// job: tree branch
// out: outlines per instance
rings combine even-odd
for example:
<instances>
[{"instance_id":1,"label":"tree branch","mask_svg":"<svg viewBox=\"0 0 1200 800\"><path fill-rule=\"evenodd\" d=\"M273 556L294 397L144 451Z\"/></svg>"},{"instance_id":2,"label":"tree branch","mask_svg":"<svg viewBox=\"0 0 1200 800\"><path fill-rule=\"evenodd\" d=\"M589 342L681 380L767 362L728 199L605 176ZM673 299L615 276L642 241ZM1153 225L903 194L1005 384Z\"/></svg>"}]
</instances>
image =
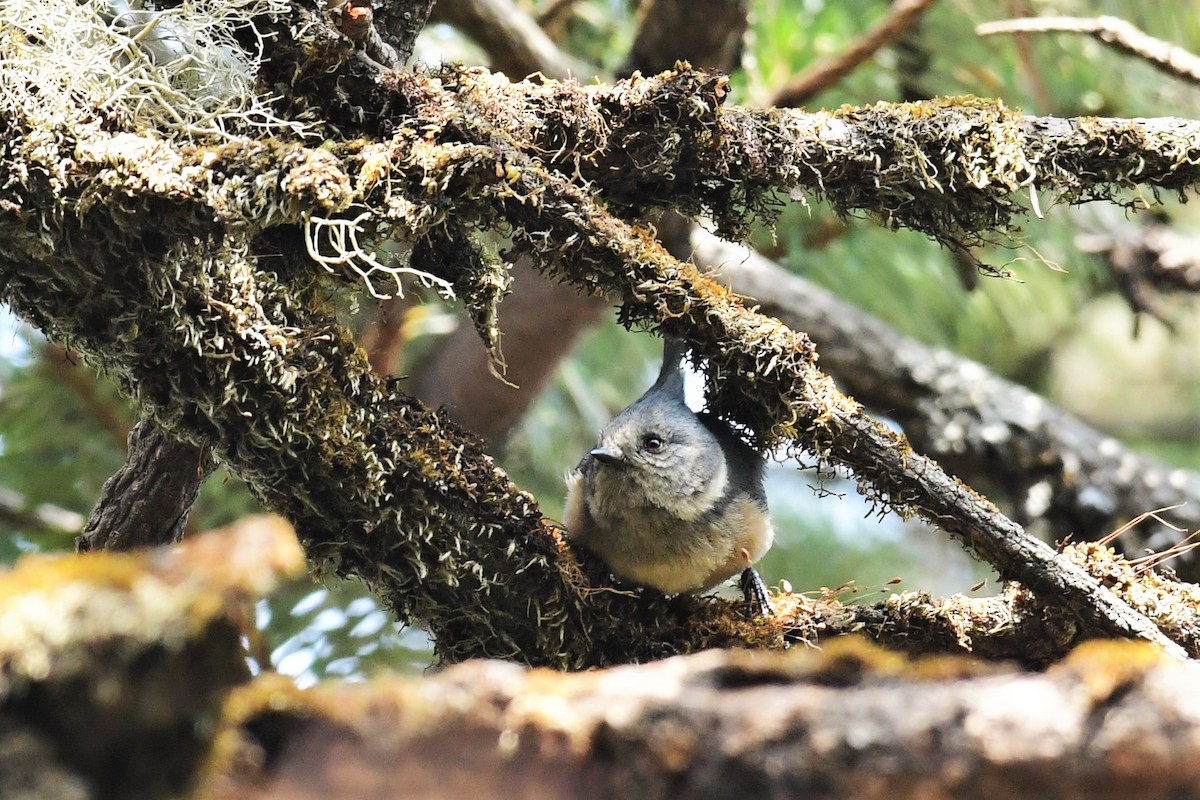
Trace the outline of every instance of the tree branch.
<instances>
[{"instance_id":1,"label":"tree branch","mask_svg":"<svg viewBox=\"0 0 1200 800\"><path fill-rule=\"evenodd\" d=\"M993 486L1016 501L1018 512L1026 521L1047 520L1052 538L1099 538L1148 510L1184 504L1164 514L1166 520L1189 531L1200 528L1200 473L1172 467L1133 451L1021 386L1004 380L974 362L908 337L802 278L791 274L763 257L694 228L691 239L696 264L714 271L736 294L760 301L762 310L814 338L823 366L855 398L897 420L916 447L971 484ZM1122 536L1127 552L1139 552L1148 545L1160 549L1180 540L1179 530L1150 521ZM1189 552L1175 562L1186 580L1198 578L1196 560Z\"/></svg>"},{"instance_id":2,"label":"tree branch","mask_svg":"<svg viewBox=\"0 0 1200 800\"><path fill-rule=\"evenodd\" d=\"M211 447L180 440L158 428L153 422L143 418L129 434L128 453L125 464L106 481L82 533L75 542L79 552L101 549L122 550L171 544L182 540L191 508L204 482L216 466Z\"/></svg>"},{"instance_id":3,"label":"tree branch","mask_svg":"<svg viewBox=\"0 0 1200 800\"><path fill-rule=\"evenodd\" d=\"M799 107L808 102L813 96L835 84L882 48L898 40L916 23L936 0L894 0L886 15L838 55L810 66L776 93L768 105L783 107Z\"/></svg>"},{"instance_id":4,"label":"tree branch","mask_svg":"<svg viewBox=\"0 0 1200 800\"><path fill-rule=\"evenodd\" d=\"M1200 58L1185 49L1147 35L1127 21L1109 16L1086 18L1051 16L1033 18L1004 20L977 25L976 32L980 37L1004 33L1036 33L1059 32L1088 34L1119 52L1140 58L1166 74L1193 84L1200 83Z\"/></svg>"},{"instance_id":5,"label":"tree branch","mask_svg":"<svg viewBox=\"0 0 1200 800\"><path fill-rule=\"evenodd\" d=\"M718 652L578 675L559 675L495 663L471 663L422 679L299 691L264 680L237 691L221 737L228 748L204 781L207 798L306 800L334 796L466 797L493 792L528 798L722 798L740 796L783 798L943 798L997 795L1018 800L1189 796L1199 791L1200 701L1193 690L1197 668L1164 660L1140 645L1105 643L1084 647L1044 674L982 669L948 659L909 662L844 639L822 649L786 654Z\"/></svg>"}]
</instances>

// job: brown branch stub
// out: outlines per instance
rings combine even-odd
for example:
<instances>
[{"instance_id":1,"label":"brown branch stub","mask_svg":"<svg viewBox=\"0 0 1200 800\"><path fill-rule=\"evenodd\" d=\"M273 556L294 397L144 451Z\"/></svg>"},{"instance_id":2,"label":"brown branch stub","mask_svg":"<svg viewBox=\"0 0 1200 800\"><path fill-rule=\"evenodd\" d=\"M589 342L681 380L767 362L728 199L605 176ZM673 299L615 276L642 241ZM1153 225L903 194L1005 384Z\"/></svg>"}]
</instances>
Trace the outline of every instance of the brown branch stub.
<instances>
[{"instance_id":1,"label":"brown branch stub","mask_svg":"<svg viewBox=\"0 0 1200 800\"><path fill-rule=\"evenodd\" d=\"M81 535L76 540L77 551L83 552L102 549L123 550L172 544L182 540L191 508L203 484L216 466L211 447L178 439L149 420L142 419L129 434L127 459L120 469L106 481Z\"/></svg>"},{"instance_id":2,"label":"brown branch stub","mask_svg":"<svg viewBox=\"0 0 1200 800\"><path fill-rule=\"evenodd\" d=\"M1055 32L1088 34L1122 53L1140 58L1164 73L1194 84L1200 83L1200 58L1185 49L1150 36L1126 20L1109 16L1090 18L1049 16L1004 20L981 24L976 27L976 33L981 36L1017 33L1042 33Z\"/></svg>"},{"instance_id":3,"label":"brown branch stub","mask_svg":"<svg viewBox=\"0 0 1200 800\"><path fill-rule=\"evenodd\" d=\"M834 85L882 48L898 40L919 21L921 17L936 0L895 0L890 6L886 15L838 55L821 61L809 67L778 91L768 104L780 107L800 107L820 92Z\"/></svg>"}]
</instances>

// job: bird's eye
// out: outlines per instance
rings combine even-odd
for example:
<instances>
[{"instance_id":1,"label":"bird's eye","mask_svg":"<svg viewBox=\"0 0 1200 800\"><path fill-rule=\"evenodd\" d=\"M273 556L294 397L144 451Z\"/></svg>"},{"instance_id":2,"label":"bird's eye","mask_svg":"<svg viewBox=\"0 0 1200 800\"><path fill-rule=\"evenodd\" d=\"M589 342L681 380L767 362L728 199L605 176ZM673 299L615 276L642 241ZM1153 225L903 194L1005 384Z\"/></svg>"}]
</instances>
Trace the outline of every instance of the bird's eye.
<instances>
[{"instance_id":1,"label":"bird's eye","mask_svg":"<svg viewBox=\"0 0 1200 800\"><path fill-rule=\"evenodd\" d=\"M642 439L641 446L644 451L654 454L662 451L666 444L663 438L656 434L647 434Z\"/></svg>"}]
</instances>

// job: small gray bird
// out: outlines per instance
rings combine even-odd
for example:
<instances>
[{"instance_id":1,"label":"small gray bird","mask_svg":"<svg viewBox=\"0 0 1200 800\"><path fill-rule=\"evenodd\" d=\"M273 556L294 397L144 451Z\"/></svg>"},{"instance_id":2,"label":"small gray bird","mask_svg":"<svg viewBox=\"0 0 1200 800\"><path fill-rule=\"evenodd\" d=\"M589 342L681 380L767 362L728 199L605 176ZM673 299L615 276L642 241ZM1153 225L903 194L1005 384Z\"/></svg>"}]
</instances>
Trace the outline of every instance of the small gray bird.
<instances>
[{"instance_id":1,"label":"small gray bird","mask_svg":"<svg viewBox=\"0 0 1200 800\"><path fill-rule=\"evenodd\" d=\"M668 338L658 380L644 395L617 415L600 433L597 444L568 476L565 524L569 538L600 556L618 577L670 594L699 592L713 588L739 572L747 602L764 613L770 609L769 595L752 565L767 552L774 540L763 486L764 458L742 441L723 421L706 413L696 414L685 405L682 363L687 345Z\"/></svg>"}]
</instances>

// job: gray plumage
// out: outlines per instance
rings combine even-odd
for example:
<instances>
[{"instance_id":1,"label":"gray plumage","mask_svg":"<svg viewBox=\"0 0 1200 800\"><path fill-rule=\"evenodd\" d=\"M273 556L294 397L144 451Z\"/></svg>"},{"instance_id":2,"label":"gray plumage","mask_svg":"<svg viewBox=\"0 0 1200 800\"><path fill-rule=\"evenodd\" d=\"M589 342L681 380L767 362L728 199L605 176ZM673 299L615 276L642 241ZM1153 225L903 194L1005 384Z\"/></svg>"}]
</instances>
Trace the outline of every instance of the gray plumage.
<instances>
[{"instance_id":1,"label":"gray plumage","mask_svg":"<svg viewBox=\"0 0 1200 800\"><path fill-rule=\"evenodd\" d=\"M597 446L584 456L569 478L565 523L570 538L601 556L617 576L671 594L706 590L751 567L769 548L773 538L763 486L764 460L721 420L709 414L692 412L684 402L682 359L686 351L684 343L668 339L658 380L643 396L617 415L600 433Z\"/></svg>"}]
</instances>

